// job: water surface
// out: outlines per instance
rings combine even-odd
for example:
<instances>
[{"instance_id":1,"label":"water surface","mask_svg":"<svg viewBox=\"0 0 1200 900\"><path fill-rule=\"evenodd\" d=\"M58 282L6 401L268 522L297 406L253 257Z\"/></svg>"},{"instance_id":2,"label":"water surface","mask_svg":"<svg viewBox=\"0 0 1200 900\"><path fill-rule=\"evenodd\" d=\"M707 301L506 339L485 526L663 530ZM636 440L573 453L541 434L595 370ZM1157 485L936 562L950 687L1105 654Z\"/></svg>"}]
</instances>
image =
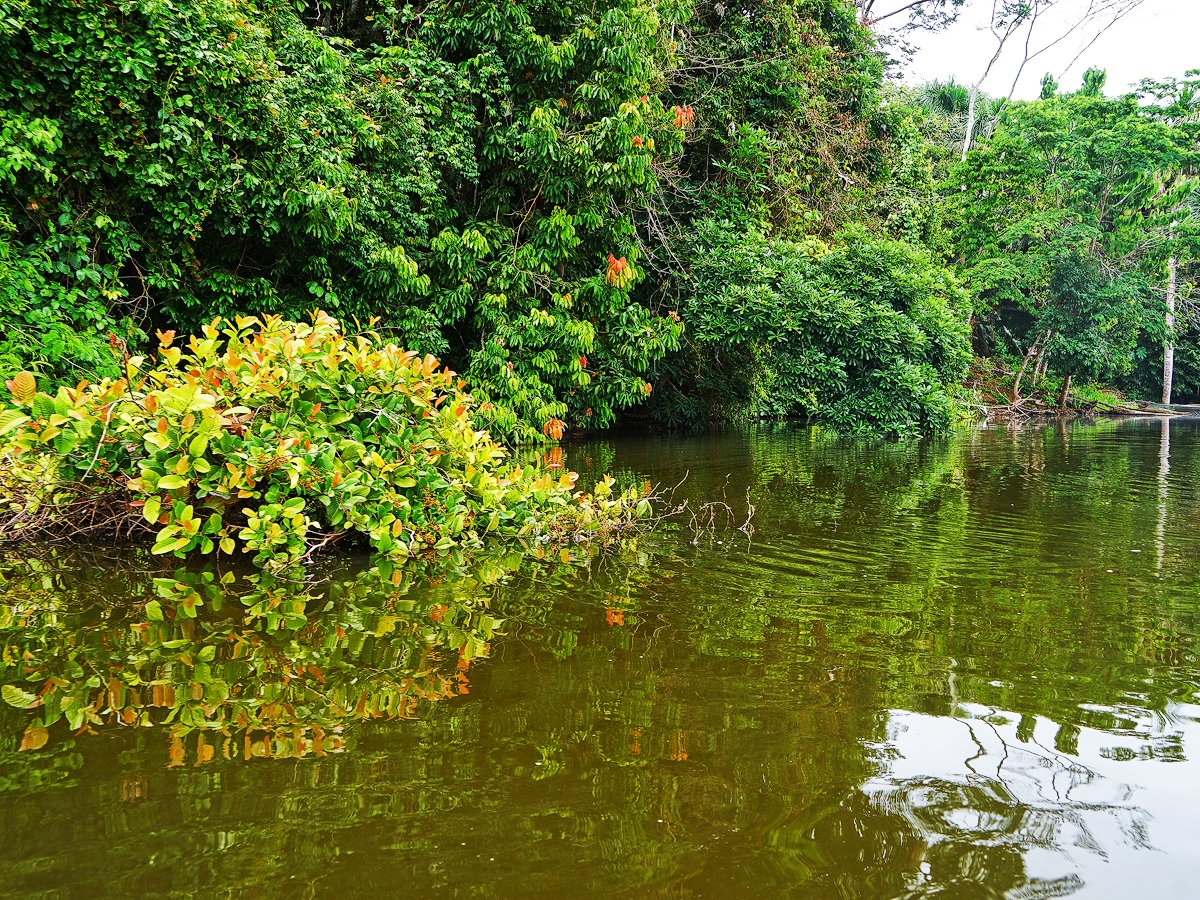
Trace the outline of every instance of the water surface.
<instances>
[{"instance_id":1,"label":"water surface","mask_svg":"<svg viewBox=\"0 0 1200 900\"><path fill-rule=\"evenodd\" d=\"M1200 896L1200 796L1197 637L1200 632L1200 422L1180 420L976 429L946 440L895 444L832 440L804 427L731 430L694 437L636 435L567 446L568 467L664 484L688 507L622 552L535 563L498 555L470 568L431 563L418 572L339 564L306 585L221 583L222 572L152 572L149 558L101 554L6 560L0 624L6 690L0 726L0 898L553 898L1180 898ZM62 708L79 730L59 719L39 741L36 717Z\"/></svg>"}]
</instances>

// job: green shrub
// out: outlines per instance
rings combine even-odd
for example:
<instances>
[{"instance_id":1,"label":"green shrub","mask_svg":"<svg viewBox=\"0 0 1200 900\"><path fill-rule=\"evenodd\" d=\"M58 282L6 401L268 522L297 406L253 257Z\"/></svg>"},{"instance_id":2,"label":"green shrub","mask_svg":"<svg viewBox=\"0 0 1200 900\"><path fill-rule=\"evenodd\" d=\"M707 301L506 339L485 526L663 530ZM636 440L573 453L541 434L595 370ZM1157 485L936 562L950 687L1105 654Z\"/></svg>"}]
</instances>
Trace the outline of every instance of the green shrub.
<instances>
[{"instance_id":1,"label":"green shrub","mask_svg":"<svg viewBox=\"0 0 1200 900\"><path fill-rule=\"evenodd\" d=\"M687 353L676 356L662 372L667 385L657 393L660 412L678 421L761 416L810 415L844 433L908 433L934 431L949 426L956 406L950 392L965 372L968 357L966 297L950 272L919 248L854 230L840 232L836 247L810 239L798 243L710 221L698 227L691 250L695 262L678 308L690 339Z\"/></svg>"},{"instance_id":2,"label":"green shrub","mask_svg":"<svg viewBox=\"0 0 1200 900\"><path fill-rule=\"evenodd\" d=\"M410 556L478 548L487 534L544 543L587 538L605 541L648 511L649 503L632 491L614 497L607 479L590 494L573 493L574 477L514 464L486 432L474 429L464 382L434 359L381 342L374 332L346 336L335 319L317 311L310 326L272 317L214 321L180 348L173 333L162 334L158 365L136 356L125 361L126 376L43 394L29 372L7 382L14 402L0 414L0 484L8 517L1 534L8 539L96 533L131 535L154 528L156 554L253 552L258 565L274 566L298 559L313 546L358 534L379 554Z\"/></svg>"}]
</instances>

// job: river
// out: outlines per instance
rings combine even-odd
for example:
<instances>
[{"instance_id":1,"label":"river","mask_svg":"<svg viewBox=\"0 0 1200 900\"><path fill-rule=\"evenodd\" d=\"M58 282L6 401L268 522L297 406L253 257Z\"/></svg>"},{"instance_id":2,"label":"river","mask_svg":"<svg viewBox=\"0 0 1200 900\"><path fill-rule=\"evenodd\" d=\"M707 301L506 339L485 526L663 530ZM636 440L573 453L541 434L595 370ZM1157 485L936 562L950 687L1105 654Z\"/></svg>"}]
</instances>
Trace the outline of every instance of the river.
<instances>
[{"instance_id":1,"label":"river","mask_svg":"<svg viewBox=\"0 0 1200 900\"><path fill-rule=\"evenodd\" d=\"M103 551L6 557L0 626L5 645L0 723L0 897L4 900L422 898L871 898L1190 898L1200 896L1200 666L1200 419L982 427L933 441L892 443L833 439L816 429L787 426L721 430L698 436L619 436L565 446L565 463L590 479L604 472L663 485L677 513L622 549L530 562L508 553L465 566L431 564L416 572L357 560L328 563L305 584L247 582L218 571L153 571L149 557Z\"/></svg>"}]
</instances>

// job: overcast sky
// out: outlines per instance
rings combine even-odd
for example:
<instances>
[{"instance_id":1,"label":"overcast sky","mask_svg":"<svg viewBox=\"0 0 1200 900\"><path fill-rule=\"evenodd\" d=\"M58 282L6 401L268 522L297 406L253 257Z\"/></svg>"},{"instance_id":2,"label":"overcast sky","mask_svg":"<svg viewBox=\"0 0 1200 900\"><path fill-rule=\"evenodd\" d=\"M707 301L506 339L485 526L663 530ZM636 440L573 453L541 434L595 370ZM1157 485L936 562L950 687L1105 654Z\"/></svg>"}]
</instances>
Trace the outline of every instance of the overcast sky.
<instances>
[{"instance_id":1,"label":"overcast sky","mask_svg":"<svg viewBox=\"0 0 1200 900\"><path fill-rule=\"evenodd\" d=\"M1014 99L1035 99L1039 94L1041 77L1049 70L1064 89L1075 90L1081 82L1083 72L1092 65L1107 69L1106 94L1122 94L1143 77L1181 77L1186 70L1200 68L1200 0L1144 0L1141 5L1104 34L1071 65L1072 60L1096 34L1094 29L1088 34L1077 33L1028 63L1017 84ZM985 27L992 4L989 0L973 0L959 22L945 32L933 35L919 33L913 37L920 48L904 75L910 85L952 76L968 86L980 77L997 44ZM1024 31L1020 40L1011 39L982 89L999 97L1008 94L1023 52ZM1036 50L1064 33L1086 7L1087 0L1061 0L1062 11L1053 19L1039 20L1030 45Z\"/></svg>"}]
</instances>

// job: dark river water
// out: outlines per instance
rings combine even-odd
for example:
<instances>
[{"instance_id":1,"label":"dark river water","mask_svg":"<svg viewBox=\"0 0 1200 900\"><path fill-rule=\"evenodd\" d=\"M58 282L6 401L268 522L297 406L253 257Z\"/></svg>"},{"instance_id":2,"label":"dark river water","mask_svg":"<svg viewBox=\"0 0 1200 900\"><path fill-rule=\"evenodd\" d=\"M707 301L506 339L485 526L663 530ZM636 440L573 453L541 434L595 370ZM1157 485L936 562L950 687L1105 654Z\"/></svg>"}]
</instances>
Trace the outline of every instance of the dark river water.
<instances>
[{"instance_id":1,"label":"dark river water","mask_svg":"<svg viewBox=\"0 0 1200 900\"><path fill-rule=\"evenodd\" d=\"M626 548L525 563L517 554L396 571L361 560L311 572L308 583L258 582L216 571L155 571L152 558L107 552L11 557L1 562L0 899L222 898L226 900L428 898L1114 898L1200 898L1200 480L1200 420L978 428L944 440L895 444L834 440L805 427L729 430L696 437L634 435L566 446L566 464L590 478L604 472L665 485L681 511Z\"/></svg>"}]
</instances>

